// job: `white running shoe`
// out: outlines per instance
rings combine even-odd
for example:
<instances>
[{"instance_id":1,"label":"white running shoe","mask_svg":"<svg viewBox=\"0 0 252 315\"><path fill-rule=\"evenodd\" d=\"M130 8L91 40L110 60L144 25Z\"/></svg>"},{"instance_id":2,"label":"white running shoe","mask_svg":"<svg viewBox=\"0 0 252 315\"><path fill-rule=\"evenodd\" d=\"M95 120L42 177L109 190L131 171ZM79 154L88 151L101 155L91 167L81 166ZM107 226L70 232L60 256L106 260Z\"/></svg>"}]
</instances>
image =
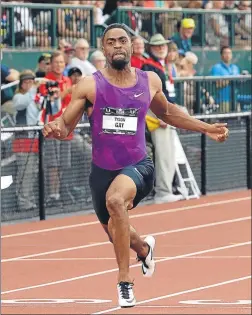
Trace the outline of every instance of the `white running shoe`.
<instances>
[{"instance_id":1,"label":"white running shoe","mask_svg":"<svg viewBox=\"0 0 252 315\"><path fill-rule=\"evenodd\" d=\"M150 277L153 275L155 268L155 263L153 255L155 244L155 239L153 236L149 235L144 240L149 246L149 251L148 255L144 258L137 256L137 260L142 262L142 272L144 277Z\"/></svg>"},{"instance_id":2,"label":"white running shoe","mask_svg":"<svg viewBox=\"0 0 252 315\"><path fill-rule=\"evenodd\" d=\"M118 302L119 306L123 308L134 307L136 303L136 300L134 296L133 287L134 284L133 283L125 282L121 282L117 284L118 296Z\"/></svg>"}]
</instances>

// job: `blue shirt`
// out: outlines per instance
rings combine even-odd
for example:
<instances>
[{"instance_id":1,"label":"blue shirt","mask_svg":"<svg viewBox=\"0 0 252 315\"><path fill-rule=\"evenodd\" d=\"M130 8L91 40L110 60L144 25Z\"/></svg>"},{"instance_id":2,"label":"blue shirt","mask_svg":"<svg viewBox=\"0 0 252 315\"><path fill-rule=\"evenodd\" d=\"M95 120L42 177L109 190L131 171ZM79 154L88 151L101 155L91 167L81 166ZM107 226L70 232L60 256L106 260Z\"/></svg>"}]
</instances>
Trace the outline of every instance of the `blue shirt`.
<instances>
[{"instance_id":1,"label":"blue shirt","mask_svg":"<svg viewBox=\"0 0 252 315\"><path fill-rule=\"evenodd\" d=\"M1 84L5 84L9 82L7 81L6 80L6 79L9 75L10 74L10 70L9 67L5 66L7 65L1 64Z\"/></svg>"},{"instance_id":2,"label":"blue shirt","mask_svg":"<svg viewBox=\"0 0 252 315\"><path fill-rule=\"evenodd\" d=\"M66 66L63 73L64 76L68 77L68 72L71 67L72 67L70 64Z\"/></svg>"},{"instance_id":3,"label":"blue shirt","mask_svg":"<svg viewBox=\"0 0 252 315\"><path fill-rule=\"evenodd\" d=\"M218 63L212 67L210 74L210 75L215 76L235 76L240 74L240 70L238 66L234 64L225 64L225 63L221 61L222 62ZM229 102L231 97L231 90L230 85L225 86L225 87L217 89L216 101L219 102Z\"/></svg>"},{"instance_id":4,"label":"blue shirt","mask_svg":"<svg viewBox=\"0 0 252 315\"><path fill-rule=\"evenodd\" d=\"M177 46L180 51L181 55L182 53L184 54L189 51L191 51L192 44L191 39L182 39L179 32L178 32L172 36L171 39L172 41L176 43Z\"/></svg>"}]
</instances>

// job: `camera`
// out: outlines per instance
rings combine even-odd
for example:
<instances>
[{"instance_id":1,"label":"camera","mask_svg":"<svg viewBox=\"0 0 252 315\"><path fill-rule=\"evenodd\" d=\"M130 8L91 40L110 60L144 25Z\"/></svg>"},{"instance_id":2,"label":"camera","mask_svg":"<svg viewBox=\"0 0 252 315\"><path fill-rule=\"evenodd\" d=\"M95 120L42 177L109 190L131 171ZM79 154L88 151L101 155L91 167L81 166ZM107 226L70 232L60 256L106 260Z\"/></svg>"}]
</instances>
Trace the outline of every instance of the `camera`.
<instances>
[{"instance_id":1,"label":"camera","mask_svg":"<svg viewBox=\"0 0 252 315\"><path fill-rule=\"evenodd\" d=\"M59 85L57 81L50 81L46 82L46 88L47 90L49 95L52 96L54 93L54 91L50 91L49 89L54 88L58 88Z\"/></svg>"}]
</instances>

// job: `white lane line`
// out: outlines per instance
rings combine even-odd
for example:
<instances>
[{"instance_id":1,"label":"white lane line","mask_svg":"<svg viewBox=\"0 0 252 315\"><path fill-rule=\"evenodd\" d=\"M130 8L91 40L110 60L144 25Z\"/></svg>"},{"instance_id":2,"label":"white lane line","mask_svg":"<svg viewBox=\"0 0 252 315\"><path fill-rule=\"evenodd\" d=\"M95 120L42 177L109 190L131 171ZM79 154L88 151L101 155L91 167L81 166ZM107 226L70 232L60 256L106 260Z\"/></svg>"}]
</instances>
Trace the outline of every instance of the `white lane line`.
<instances>
[{"instance_id":1,"label":"white lane line","mask_svg":"<svg viewBox=\"0 0 252 315\"><path fill-rule=\"evenodd\" d=\"M242 197L244 198L229 199L215 202L205 203L200 204L196 205L181 207L172 209L164 210L159 210L152 212L133 215L130 215L130 218L139 218L141 217L157 215L182 211L193 209L204 208L214 206L231 203L239 202L249 200L251 200L251 197ZM87 222L78 224L62 226L58 227L43 229L30 231L26 232L11 234L9 234L1 236L1 239L28 235L56 231L61 230L75 228L94 225L101 223L98 221L90 221L92 222Z\"/></svg>"},{"instance_id":2,"label":"white lane line","mask_svg":"<svg viewBox=\"0 0 252 315\"><path fill-rule=\"evenodd\" d=\"M89 261L89 260L93 261L116 260L116 258L114 257L86 257L80 258L82 257L71 258L67 258L61 257L63 258L39 258L21 259L17 261L27 262L44 261ZM248 256L244 255L245 256L204 256L186 257L185 259L233 259L251 259L251 256L247 255ZM163 259L168 258L173 256L161 256L159 257L155 257L155 259ZM130 257L130 259L135 261L137 257Z\"/></svg>"},{"instance_id":3,"label":"white lane line","mask_svg":"<svg viewBox=\"0 0 252 315\"><path fill-rule=\"evenodd\" d=\"M201 308L209 308L209 305L205 305L199 304L201 305L196 304L198 305L182 305L184 306L178 305L138 305L134 306L137 308L175 308L196 308L198 309ZM239 310L242 309L251 309L251 306L245 306L238 304L240 305L221 305L221 308L224 309L230 309L239 308ZM211 309L219 309L220 306L218 305L211 305Z\"/></svg>"},{"instance_id":4,"label":"white lane line","mask_svg":"<svg viewBox=\"0 0 252 315\"><path fill-rule=\"evenodd\" d=\"M72 247L61 249L33 254L22 256L5 259L2 259L1 262L4 263L14 261L18 261L21 259L31 258L36 257L53 254L72 251L87 248L105 245L112 244L108 241L104 242L101 242ZM199 225L182 228L173 230L169 230L160 232L152 233L148 233L148 235L150 235L157 236L175 233L183 232L193 230L221 225L226 224L240 222L252 219L249 215L248 217L244 217L235 219L216 222ZM140 237L146 237L147 235L143 235Z\"/></svg>"},{"instance_id":5,"label":"white lane line","mask_svg":"<svg viewBox=\"0 0 252 315\"><path fill-rule=\"evenodd\" d=\"M136 305L140 305L142 304L151 302L165 299L181 295L195 292L204 290L229 284L239 282L245 280L251 279L251 274L250 276L240 277L242 278L237 278L209 285L199 287L177 292L170 294L165 295L156 297L149 299L143 300L136 303ZM112 308L97 312L93 313L92 314L92 315L97 314L103 314L111 312L114 312L121 309L120 307L116 307Z\"/></svg>"},{"instance_id":6,"label":"white lane line","mask_svg":"<svg viewBox=\"0 0 252 315\"><path fill-rule=\"evenodd\" d=\"M118 268L113 268L115 269L110 269L98 272L83 275L66 279L49 282L31 286L23 287L6 291L3 291L1 294L3 295L16 292L25 291L32 289L50 286L73 281L92 277L106 274L118 271ZM173 260L179 259L192 256L204 254L206 253L218 251L227 249L232 248L243 246L251 244L251 240L247 242L239 243L235 244L218 247L199 251L189 253L176 256L169 257L162 259L156 260L156 263ZM142 264L135 264L130 266L130 268L135 268L141 265Z\"/></svg>"}]
</instances>

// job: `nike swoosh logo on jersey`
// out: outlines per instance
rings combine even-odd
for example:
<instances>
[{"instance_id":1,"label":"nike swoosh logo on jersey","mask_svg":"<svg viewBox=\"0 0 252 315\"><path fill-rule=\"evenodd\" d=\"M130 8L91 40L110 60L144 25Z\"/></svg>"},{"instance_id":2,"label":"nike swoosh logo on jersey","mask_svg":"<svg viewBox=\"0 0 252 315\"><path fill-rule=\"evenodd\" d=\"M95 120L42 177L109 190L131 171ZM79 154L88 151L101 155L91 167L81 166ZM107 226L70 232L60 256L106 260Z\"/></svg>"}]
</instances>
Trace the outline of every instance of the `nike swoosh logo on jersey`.
<instances>
[{"instance_id":1,"label":"nike swoosh logo on jersey","mask_svg":"<svg viewBox=\"0 0 252 315\"><path fill-rule=\"evenodd\" d=\"M143 94L145 93L143 92L139 94L134 94L135 99L136 98L142 95Z\"/></svg>"}]
</instances>

